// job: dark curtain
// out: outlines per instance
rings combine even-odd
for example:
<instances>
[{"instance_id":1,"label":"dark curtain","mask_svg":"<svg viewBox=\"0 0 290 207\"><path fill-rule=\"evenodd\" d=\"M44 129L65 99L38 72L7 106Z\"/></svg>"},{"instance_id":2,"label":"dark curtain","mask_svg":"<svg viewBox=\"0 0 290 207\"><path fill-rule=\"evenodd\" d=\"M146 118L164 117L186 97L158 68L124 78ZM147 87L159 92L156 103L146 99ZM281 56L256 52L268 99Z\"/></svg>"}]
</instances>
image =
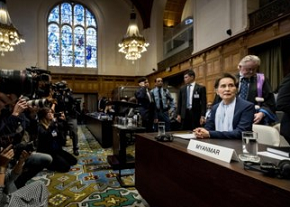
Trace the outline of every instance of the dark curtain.
<instances>
[{"instance_id":1,"label":"dark curtain","mask_svg":"<svg viewBox=\"0 0 290 207\"><path fill-rule=\"evenodd\" d=\"M283 78L283 67L281 43L278 41L273 44L269 44L264 47L263 48L263 49L259 51L257 55L260 57L261 61L260 69L259 70L260 72L265 74L265 76L269 79L271 84L274 91L278 88Z\"/></svg>"}]
</instances>

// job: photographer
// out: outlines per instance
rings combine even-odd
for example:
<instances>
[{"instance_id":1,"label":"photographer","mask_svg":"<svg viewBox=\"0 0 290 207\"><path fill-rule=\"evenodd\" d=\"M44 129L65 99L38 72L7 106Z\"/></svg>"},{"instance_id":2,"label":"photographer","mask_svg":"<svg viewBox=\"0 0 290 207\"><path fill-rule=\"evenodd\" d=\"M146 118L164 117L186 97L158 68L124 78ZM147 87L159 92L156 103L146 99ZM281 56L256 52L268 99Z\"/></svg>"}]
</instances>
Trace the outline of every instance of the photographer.
<instances>
[{"instance_id":1,"label":"photographer","mask_svg":"<svg viewBox=\"0 0 290 207\"><path fill-rule=\"evenodd\" d=\"M79 155L78 138L77 118L76 101L72 95L72 93L71 89L67 87L67 83L64 81L62 81L55 84L55 93L54 97L56 98L57 102L56 106L55 107L55 111L56 113L63 112L65 115L67 123L67 127L69 132L69 134L72 140L73 146L73 154L77 156Z\"/></svg>"},{"instance_id":2,"label":"photographer","mask_svg":"<svg viewBox=\"0 0 290 207\"><path fill-rule=\"evenodd\" d=\"M24 170L15 182L17 189L25 185L25 183L49 165L52 161L52 157L47 154L38 153L34 152L33 144L29 143L29 136L25 130L29 124L29 121L23 112L28 108L26 100L21 97L16 101L18 102L7 105L2 109L0 119L0 146L5 147L11 144L13 145L15 155L12 163L10 164L14 165L18 160L23 150L25 150L31 154L26 161L23 167ZM23 140L25 136L28 140Z\"/></svg>"},{"instance_id":3,"label":"photographer","mask_svg":"<svg viewBox=\"0 0 290 207\"><path fill-rule=\"evenodd\" d=\"M58 122L54 119L53 110L50 108L46 107L39 109L38 115L39 119L38 134L38 140L37 151L49 154L54 158L51 164L47 169L62 172L68 172L71 166L77 164L77 159L72 155L66 151L62 149L62 145L63 137L58 127ZM62 114L61 119L65 119L64 114Z\"/></svg>"},{"instance_id":4,"label":"photographer","mask_svg":"<svg viewBox=\"0 0 290 207\"><path fill-rule=\"evenodd\" d=\"M29 155L26 151L22 151L21 155L18 162L12 170L8 168L9 163L14 156L14 150L12 149L13 145L9 145L9 146L2 150L0 150L0 207L15 206L47 206L48 192L46 186L41 182L37 182L31 183L18 190L15 188L14 182L17 177L21 173L23 165L25 161L29 156Z\"/></svg>"}]
</instances>

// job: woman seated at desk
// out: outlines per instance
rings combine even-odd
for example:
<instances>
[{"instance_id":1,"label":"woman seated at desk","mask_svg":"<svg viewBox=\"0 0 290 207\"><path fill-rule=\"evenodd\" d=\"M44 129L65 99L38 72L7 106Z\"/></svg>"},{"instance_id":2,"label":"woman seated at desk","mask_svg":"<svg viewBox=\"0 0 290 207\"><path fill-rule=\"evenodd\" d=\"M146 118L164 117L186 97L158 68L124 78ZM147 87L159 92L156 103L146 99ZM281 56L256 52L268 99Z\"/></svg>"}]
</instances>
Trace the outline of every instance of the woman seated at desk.
<instances>
[{"instance_id":1,"label":"woman seated at desk","mask_svg":"<svg viewBox=\"0 0 290 207\"><path fill-rule=\"evenodd\" d=\"M241 139L243 131L252 131L252 126L254 117L255 109L254 104L251 103L242 99L237 96L238 89L237 85L238 85L236 78L230 74L225 73L223 76L216 80L215 85L215 89L218 95L221 97L222 101L212 107L211 114L207 120L204 128L200 127L193 130L197 138L218 138L237 139Z\"/></svg>"}]
</instances>

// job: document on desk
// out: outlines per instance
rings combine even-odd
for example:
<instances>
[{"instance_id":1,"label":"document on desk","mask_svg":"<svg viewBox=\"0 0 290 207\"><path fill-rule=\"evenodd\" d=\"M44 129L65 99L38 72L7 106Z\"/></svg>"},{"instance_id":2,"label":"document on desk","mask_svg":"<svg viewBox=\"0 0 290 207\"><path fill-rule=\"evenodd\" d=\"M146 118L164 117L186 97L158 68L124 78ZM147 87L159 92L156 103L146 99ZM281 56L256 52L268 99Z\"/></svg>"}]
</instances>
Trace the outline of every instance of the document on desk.
<instances>
[{"instance_id":1,"label":"document on desk","mask_svg":"<svg viewBox=\"0 0 290 207\"><path fill-rule=\"evenodd\" d=\"M283 156L277 155L273 153L271 153L267 151L261 151L256 154L261 155L263 156L272 158L280 160L284 160L285 159L290 160L290 158L285 157Z\"/></svg>"},{"instance_id":2,"label":"document on desk","mask_svg":"<svg viewBox=\"0 0 290 207\"><path fill-rule=\"evenodd\" d=\"M171 135L174 137L176 137L184 139L192 139L196 138L196 137L194 133L175 133Z\"/></svg>"}]
</instances>

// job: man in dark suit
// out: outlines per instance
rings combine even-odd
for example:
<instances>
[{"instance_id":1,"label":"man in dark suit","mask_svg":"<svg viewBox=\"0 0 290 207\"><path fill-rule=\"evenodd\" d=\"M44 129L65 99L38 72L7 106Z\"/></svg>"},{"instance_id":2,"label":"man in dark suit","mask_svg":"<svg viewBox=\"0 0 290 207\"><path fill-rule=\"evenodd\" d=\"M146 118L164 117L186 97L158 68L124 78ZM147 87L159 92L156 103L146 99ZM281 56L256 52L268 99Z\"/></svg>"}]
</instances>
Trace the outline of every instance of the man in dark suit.
<instances>
[{"instance_id":1,"label":"man in dark suit","mask_svg":"<svg viewBox=\"0 0 290 207\"><path fill-rule=\"evenodd\" d=\"M255 124L271 125L277 121L277 118L275 114L275 99L270 82L262 73L256 73L259 67L261 62L259 57L254 55L247 55L242 59L238 65L239 72L236 76L239 81L238 93L240 98L246 100L255 104L256 112L254 118L252 122ZM220 102L220 97L216 96L214 101L214 105L215 104Z\"/></svg>"},{"instance_id":2,"label":"man in dark suit","mask_svg":"<svg viewBox=\"0 0 290 207\"><path fill-rule=\"evenodd\" d=\"M106 97L101 97L98 101L97 107L97 111L100 112L104 112L106 107L107 100Z\"/></svg>"},{"instance_id":3,"label":"man in dark suit","mask_svg":"<svg viewBox=\"0 0 290 207\"><path fill-rule=\"evenodd\" d=\"M149 90L149 83L147 79L148 78L143 77L138 80L138 82L140 87L139 87L135 93L135 96L139 105L138 109L142 117L142 126L146 128L146 132L153 132L153 125L154 117L155 105L154 100Z\"/></svg>"},{"instance_id":4,"label":"man in dark suit","mask_svg":"<svg viewBox=\"0 0 290 207\"><path fill-rule=\"evenodd\" d=\"M244 100L236 95L237 93L237 82L235 77L229 74L224 74L221 78L217 79L215 84L215 88L218 94L222 100L219 104L215 104L212 109L209 117L207 120L204 128L196 128L194 131L197 138L216 138L225 139L223 138L232 139L241 139L243 131L252 131L252 121L254 117L255 109L254 104Z\"/></svg>"},{"instance_id":5,"label":"man in dark suit","mask_svg":"<svg viewBox=\"0 0 290 207\"><path fill-rule=\"evenodd\" d=\"M207 100L206 95L206 88L200 85L195 82L195 74L193 70L189 70L184 73L184 79L185 85L180 89L178 98L177 115L177 121L181 123L181 130L191 130L197 127L199 127L205 123L205 117Z\"/></svg>"},{"instance_id":6,"label":"man in dark suit","mask_svg":"<svg viewBox=\"0 0 290 207\"><path fill-rule=\"evenodd\" d=\"M290 143L290 72L284 79L279 89L279 91L277 101L277 110L280 110L284 112L284 114L281 121L280 134L284 136L286 140Z\"/></svg>"}]
</instances>

